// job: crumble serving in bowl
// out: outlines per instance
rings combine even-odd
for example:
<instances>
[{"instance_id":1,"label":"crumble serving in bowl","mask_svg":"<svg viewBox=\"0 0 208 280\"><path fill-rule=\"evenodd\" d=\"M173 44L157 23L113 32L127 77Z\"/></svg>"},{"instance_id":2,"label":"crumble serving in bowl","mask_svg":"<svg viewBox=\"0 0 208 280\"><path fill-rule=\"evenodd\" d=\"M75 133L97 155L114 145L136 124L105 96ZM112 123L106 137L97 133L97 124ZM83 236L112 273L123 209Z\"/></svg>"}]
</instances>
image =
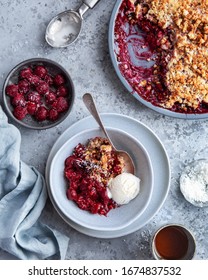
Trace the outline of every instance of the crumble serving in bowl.
<instances>
[{"instance_id":1,"label":"crumble serving in bowl","mask_svg":"<svg viewBox=\"0 0 208 280\"><path fill-rule=\"evenodd\" d=\"M74 149L73 154L66 158L64 173L69 183L69 187L67 191L67 197L72 200L75 201L80 209L89 211L93 214L107 215L110 210L116 208L117 204L108 196L107 187L111 179L112 179L123 172L125 164L122 157L118 157L107 139L102 137L90 138L86 145L79 143Z\"/></svg>"},{"instance_id":2,"label":"crumble serving in bowl","mask_svg":"<svg viewBox=\"0 0 208 280\"><path fill-rule=\"evenodd\" d=\"M138 195L140 190L140 178L139 178L132 174L125 172L125 161L122 156L118 155L113 149L107 138L100 137L90 138L86 146L80 143L73 149L73 154L66 158L64 173L69 185L67 192L67 197L75 202L80 209L88 211L93 214L107 215L110 210L120 206L121 205L128 203Z\"/></svg>"},{"instance_id":3,"label":"crumble serving in bowl","mask_svg":"<svg viewBox=\"0 0 208 280\"><path fill-rule=\"evenodd\" d=\"M94 162L94 153L87 153L88 158L87 163L85 158L77 160L77 152L81 158L84 149L85 151L90 139L92 151L95 143L101 139L105 142L103 149L109 153L109 146L100 128L96 128L83 131L69 139L61 148L54 157L51 164L49 175L49 185L53 203L55 203L55 207L69 219L84 227L96 230L117 230L123 228L131 223L143 213L148 205L152 193L153 185L153 175L151 162L148 153L140 143L135 138L121 130L112 128L107 129L113 141L122 149L127 151L132 156L136 166L135 168L136 172L135 175L141 179L140 190L138 195L128 203L119 207L108 195L106 189L108 179L121 173L124 166L122 160L121 161L111 153L107 155L103 153L97 163ZM114 163L106 167L108 160ZM96 157L98 155L96 148ZM113 170L109 167L111 165Z\"/></svg>"},{"instance_id":4,"label":"crumble serving in bowl","mask_svg":"<svg viewBox=\"0 0 208 280\"><path fill-rule=\"evenodd\" d=\"M169 0L122 0L115 19L114 34L115 51L119 69L121 73L136 94L149 103L155 106L163 109L181 114L204 114L208 113L208 85L207 81L208 75L208 5L206 0L189 0L185 1L181 0L177 1Z\"/></svg>"}]
</instances>

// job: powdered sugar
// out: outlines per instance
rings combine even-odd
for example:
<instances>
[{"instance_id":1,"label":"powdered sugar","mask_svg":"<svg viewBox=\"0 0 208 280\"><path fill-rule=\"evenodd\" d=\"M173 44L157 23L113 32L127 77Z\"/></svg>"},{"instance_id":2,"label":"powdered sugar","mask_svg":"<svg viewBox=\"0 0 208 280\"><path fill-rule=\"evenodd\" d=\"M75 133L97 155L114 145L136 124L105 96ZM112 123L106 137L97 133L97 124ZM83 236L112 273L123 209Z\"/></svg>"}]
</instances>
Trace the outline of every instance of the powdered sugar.
<instances>
[{"instance_id":1,"label":"powdered sugar","mask_svg":"<svg viewBox=\"0 0 208 280\"><path fill-rule=\"evenodd\" d=\"M181 191L186 199L188 201L196 206L202 207L204 206L208 206L208 161L206 160L198 160L186 167L181 176L180 181L180 187Z\"/></svg>"}]
</instances>

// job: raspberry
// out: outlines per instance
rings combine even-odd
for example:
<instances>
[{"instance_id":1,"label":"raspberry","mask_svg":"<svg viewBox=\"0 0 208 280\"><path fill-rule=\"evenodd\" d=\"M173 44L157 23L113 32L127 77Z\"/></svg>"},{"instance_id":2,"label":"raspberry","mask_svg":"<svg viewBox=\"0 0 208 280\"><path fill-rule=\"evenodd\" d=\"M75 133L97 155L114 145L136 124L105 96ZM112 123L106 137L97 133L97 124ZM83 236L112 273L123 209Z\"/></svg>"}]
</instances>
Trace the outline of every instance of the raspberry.
<instances>
[{"instance_id":1,"label":"raspberry","mask_svg":"<svg viewBox=\"0 0 208 280\"><path fill-rule=\"evenodd\" d=\"M29 91L30 87L30 86L29 82L25 79L21 80L20 80L18 84L19 92L23 94L27 93Z\"/></svg>"},{"instance_id":2,"label":"raspberry","mask_svg":"<svg viewBox=\"0 0 208 280\"><path fill-rule=\"evenodd\" d=\"M92 214L96 214L99 213L102 208L102 204L100 203L94 203L91 208L91 212ZM104 213L103 213L104 215L106 214Z\"/></svg>"},{"instance_id":3,"label":"raspberry","mask_svg":"<svg viewBox=\"0 0 208 280\"><path fill-rule=\"evenodd\" d=\"M58 111L56 110L58 109L52 108L49 110L48 116L49 120L54 121L58 119L59 115Z\"/></svg>"},{"instance_id":4,"label":"raspberry","mask_svg":"<svg viewBox=\"0 0 208 280\"><path fill-rule=\"evenodd\" d=\"M46 107L42 106L40 106L37 110L35 114L35 118L39 121L43 121L46 120L46 119L48 115L48 111Z\"/></svg>"},{"instance_id":5,"label":"raspberry","mask_svg":"<svg viewBox=\"0 0 208 280\"><path fill-rule=\"evenodd\" d=\"M41 97L39 93L35 91L31 91L27 96L27 100L38 104L41 102Z\"/></svg>"},{"instance_id":6,"label":"raspberry","mask_svg":"<svg viewBox=\"0 0 208 280\"><path fill-rule=\"evenodd\" d=\"M26 107L18 106L14 108L13 115L19 120L20 120L24 119L27 114L27 109Z\"/></svg>"},{"instance_id":7,"label":"raspberry","mask_svg":"<svg viewBox=\"0 0 208 280\"><path fill-rule=\"evenodd\" d=\"M40 77L39 77L35 75L31 75L27 77L27 79L30 83L31 84L35 86L38 86L41 80Z\"/></svg>"},{"instance_id":8,"label":"raspberry","mask_svg":"<svg viewBox=\"0 0 208 280\"><path fill-rule=\"evenodd\" d=\"M18 85L14 84L10 84L12 85L8 85L6 88L6 94L10 96L11 97L13 97L17 95L18 93Z\"/></svg>"},{"instance_id":9,"label":"raspberry","mask_svg":"<svg viewBox=\"0 0 208 280\"><path fill-rule=\"evenodd\" d=\"M30 115L34 115L37 109L37 103L29 101L27 104L27 110Z\"/></svg>"},{"instance_id":10,"label":"raspberry","mask_svg":"<svg viewBox=\"0 0 208 280\"><path fill-rule=\"evenodd\" d=\"M77 199L77 194L76 190L69 188L67 191L67 195L68 199L76 201Z\"/></svg>"},{"instance_id":11,"label":"raspberry","mask_svg":"<svg viewBox=\"0 0 208 280\"><path fill-rule=\"evenodd\" d=\"M64 78L61 74L57 74L54 78L54 84L57 86L59 86L65 83L65 79Z\"/></svg>"},{"instance_id":12,"label":"raspberry","mask_svg":"<svg viewBox=\"0 0 208 280\"><path fill-rule=\"evenodd\" d=\"M60 85L62 86L59 86L56 93L57 93L57 96L61 96L64 97L68 95L68 90L64 85Z\"/></svg>"},{"instance_id":13,"label":"raspberry","mask_svg":"<svg viewBox=\"0 0 208 280\"><path fill-rule=\"evenodd\" d=\"M75 147L74 151L74 155L77 157L82 157L86 149L84 145L80 144L79 144Z\"/></svg>"},{"instance_id":14,"label":"raspberry","mask_svg":"<svg viewBox=\"0 0 208 280\"><path fill-rule=\"evenodd\" d=\"M47 74L47 69L43 66L40 65L36 66L34 70L34 74L43 79Z\"/></svg>"},{"instance_id":15,"label":"raspberry","mask_svg":"<svg viewBox=\"0 0 208 280\"><path fill-rule=\"evenodd\" d=\"M19 93L17 95L12 98L12 105L16 107L17 106L25 107L24 106L26 105L26 101L24 97L24 96Z\"/></svg>"},{"instance_id":16,"label":"raspberry","mask_svg":"<svg viewBox=\"0 0 208 280\"><path fill-rule=\"evenodd\" d=\"M49 91L49 92L45 94L45 100L47 104L51 104L56 100L56 96L54 92L53 91Z\"/></svg>"},{"instance_id":17,"label":"raspberry","mask_svg":"<svg viewBox=\"0 0 208 280\"><path fill-rule=\"evenodd\" d=\"M30 68L24 68L26 69L22 69L20 72L20 76L19 74L20 78L24 78L22 79L27 78L32 75L32 69Z\"/></svg>"},{"instance_id":18,"label":"raspberry","mask_svg":"<svg viewBox=\"0 0 208 280\"><path fill-rule=\"evenodd\" d=\"M52 85L53 85L53 80L52 76L51 76L47 74L46 76L45 74L44 80L47 84Z\"/></svg>"},{"instance_id":19,"label":"raspberry","mask_svg":"<svg viewBox=\"0 0 208 280\"><path fill-rule=\"evenodd\" d=\"M42 81L40 81L37 87L36 88L36 89L40 95L43 95L49 92L49 86L46 82Z\"/></svg>"},{"instance_id":20,"label":"raspberry","mask_svg":"<svg viewBox=\"0 0 208 280\"><path fill-rule=\"evenodd\" d=\"M56 101L51 105L56 108L59 113L62 112L66 111L69 107L67 99L63 97L58 97Z\"/></svg>"}]
</instances>

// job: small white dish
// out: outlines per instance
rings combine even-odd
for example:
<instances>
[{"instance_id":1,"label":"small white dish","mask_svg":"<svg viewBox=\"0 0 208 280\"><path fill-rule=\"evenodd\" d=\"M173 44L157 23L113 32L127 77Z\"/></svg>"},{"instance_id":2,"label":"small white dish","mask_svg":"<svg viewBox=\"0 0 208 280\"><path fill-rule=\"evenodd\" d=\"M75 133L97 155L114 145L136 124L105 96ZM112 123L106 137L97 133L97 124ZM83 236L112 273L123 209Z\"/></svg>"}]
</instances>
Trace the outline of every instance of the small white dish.
<instances>
[{"instance_id":1,"label":"small white dish","mask_svg":"<svg viewBox=\"0 0 208 280\"><path fill-rule=\"evenodd\" d=\"M64 163L66 158L71 155L74 148L79 142L84 144L91 138L98 136L105 137L99 128L95 128L82 131L72 137L67 141L64 144L56 153L51 163L49 173L49 186L52 199L55 205L64 216L83 227L94 230L101 231L112 231L119 230L127 226L133 222L144 212L148 205L151 198L153 187L153 176L152 165L148 154L146 150L140 142L129 134L121 130L107 127L107 129L113 141L119 149L126 150L132 157L135 163L135 175L141 179L140 191L139 195L128 204L124 205L112 210L108 213L107 217L95 214L92 214L86 211L81 210L75 203L67 198L66 193L67 187L68 187L66 179L64 177Z\"/></svg>"}]
</instances>

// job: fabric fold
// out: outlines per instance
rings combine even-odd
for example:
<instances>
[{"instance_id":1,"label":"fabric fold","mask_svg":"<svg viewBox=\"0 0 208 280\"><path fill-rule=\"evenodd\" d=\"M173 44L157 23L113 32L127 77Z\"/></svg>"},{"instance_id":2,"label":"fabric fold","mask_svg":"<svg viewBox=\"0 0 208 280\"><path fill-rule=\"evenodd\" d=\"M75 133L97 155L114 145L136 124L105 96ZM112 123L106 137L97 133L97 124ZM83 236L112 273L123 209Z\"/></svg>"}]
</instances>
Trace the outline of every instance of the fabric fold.
<instances>
[{"instance_id":1,"label":"fabric fold","mask_svg":"<svg viewBox=\"0 0 208 280\"><path fill-rule=\"evenodd\" d=\"M69 238L57 231L43 224L38 221L47 199L47 191L44 177L40 174L38 170L22 162L20 158L20 152L21 136L19 130L14 126L9 124L6 115L0 106L0 247L6 251L20 259L64 259L67 251Z\"/></svg>"}]
</instances>

